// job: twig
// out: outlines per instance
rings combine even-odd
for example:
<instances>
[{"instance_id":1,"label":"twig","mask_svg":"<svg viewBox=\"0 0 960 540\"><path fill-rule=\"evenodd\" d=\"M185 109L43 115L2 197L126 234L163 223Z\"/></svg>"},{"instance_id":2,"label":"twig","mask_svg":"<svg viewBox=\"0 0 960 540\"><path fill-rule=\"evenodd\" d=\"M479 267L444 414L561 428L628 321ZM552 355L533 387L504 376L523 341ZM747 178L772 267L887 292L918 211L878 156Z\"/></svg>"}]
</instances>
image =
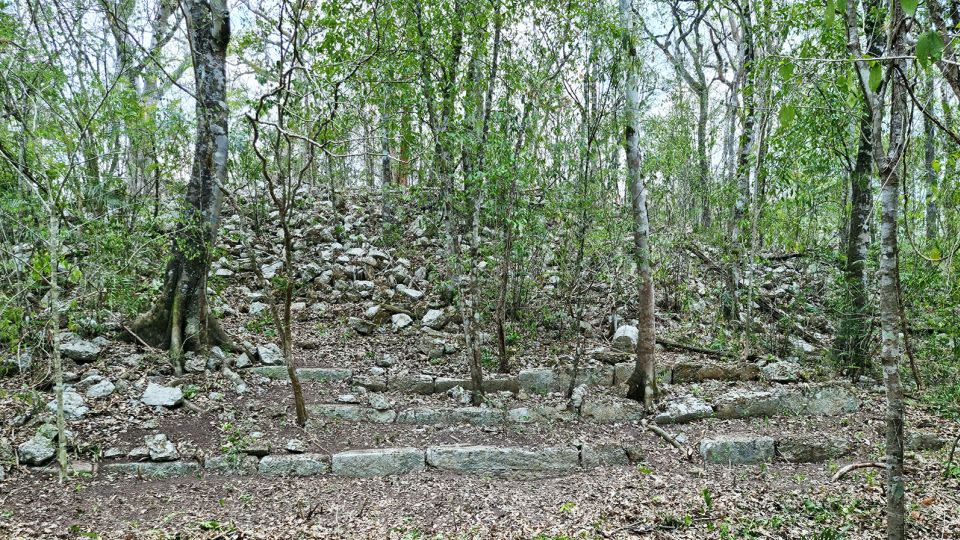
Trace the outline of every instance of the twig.
<instances>
[{"instance_id":1,"label":"twig","mask_svg":"<svg viewBox=\"0 0 960 540\"><path fill-rule=\"evenodd\" d=\"M831 481L837 481L850 472L862 468L878 468L883 469L886 467L885 463L879 462L864 462L860 463L852 463L841 468L835 473L831 479Z\"/></svg>"},{"instance_id":2,"label":"twig","mask_svg":"<svg viewBox=\"0 0 960 540\"><path fill-rule=\"evenodd\" d=\"M692 451L684 446L676 440L676 438L655 424L648 423L645 419L641 423L643 427L654 433L662 438L672 446L684 453L684 457L687 459L692 459Z\"/></svg>"},{"instance_id":3,"label":"twig","mask_svg":"<svg viewBox=\"0 0 960 540\"><path fill-rule=\"evenodd\" d=\"M133 337L143 346L152 352L161 352L160 350L152 346L146 342L137 334L125 325L120 325L124 330Z\"/></svg>"}]
</instances>

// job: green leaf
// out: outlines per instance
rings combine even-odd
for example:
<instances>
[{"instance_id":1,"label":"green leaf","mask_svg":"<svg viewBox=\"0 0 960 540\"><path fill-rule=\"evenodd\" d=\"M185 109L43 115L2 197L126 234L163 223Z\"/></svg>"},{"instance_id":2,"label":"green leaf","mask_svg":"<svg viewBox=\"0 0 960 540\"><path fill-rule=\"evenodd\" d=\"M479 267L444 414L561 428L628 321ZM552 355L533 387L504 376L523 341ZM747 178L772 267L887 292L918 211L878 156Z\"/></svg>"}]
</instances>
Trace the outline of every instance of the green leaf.
<instances>
[{"instance_id":1,"label":"green leaf","mask_svg":"<svg viewBox=\"0 0 960 540\"><path fill-rule=\"evenodd\" d=\"M871 91L876 92L880 87L882 80L882 65L878 62L873 62L870 68L869 78L868 83Z\"/></svg>"},{"instance_id":2,"label":"green leaf","mask_svg":"<svg viewBox=\"0 0 960 540\"><path fill-rule=\"evenodd\" d=\"M941 162L938 160L933 160L931 164L931 167L934 171L939 173L941 170Z\"/></svg>"},{"instance_id":3,"label":"green leaf","mask_svg":"<svg viewBox=\"0 0 960 540\"><path fill-rule=\"evenodd\" d=\"M920 65L925 68L929 67L933 63L939 61L942 57L944 46L943 40L938 32L932 30L922 34L918 39L916 43L915 54Z\"/></svg>"},{"instance_id":4,"label":"green leaf","mask_svg":"<svg viewBox=\"0 0 960 540\"><path fill-rule=\"evenodd\" d=\"M914 17L918 4L918 0L901 0L901 5L906 15L910 17Z\"/></svg>"},{"instance_id":5,"label":"green leaf","mask_svg":"<svg viewBox=\"0 0 960 540\"><path fill-rule=\"evenodd\" d=\"M779 112L778 117L781 128L785 129L789 127L793 122L796 114L796 110L794 104L787 104L782 106Z\"/></svg>"},{"instance_id":6,"label":"green leaf","mask_svg":"<svg viewBox=\"0 0 960 540\"><path fill-rule=\"evenodd\" d=\"M790 61L785 61L780 64L779 68L779 72L781 77L784 81L788 81L793 78L794 70L794 64Z\"/></svg>"},{"instance_id":7,"label":"green leaf","mask_svg":"<svg viewBox=\"0 0 960 540\"><path fill-rule=\"evenodd\" d=\"M829 29L833 27L835 20L835 15L836 13L834 0L827 0L826 5L824 24L827 29Z\"/></svg>"}]
</instances>

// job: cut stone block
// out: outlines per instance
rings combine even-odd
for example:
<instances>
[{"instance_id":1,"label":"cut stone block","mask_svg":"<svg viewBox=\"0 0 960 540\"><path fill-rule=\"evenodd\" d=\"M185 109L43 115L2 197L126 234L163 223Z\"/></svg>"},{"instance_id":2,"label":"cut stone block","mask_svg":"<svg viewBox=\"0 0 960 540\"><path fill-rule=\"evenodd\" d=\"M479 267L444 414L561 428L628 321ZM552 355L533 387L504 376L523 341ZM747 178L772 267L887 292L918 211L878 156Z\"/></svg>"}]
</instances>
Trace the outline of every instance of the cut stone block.
<instances>
[{"instance_id":1,"label":"cut stone block","mask_svg":"<svg viewBox=\"0 0 960 540\"><path fill-rule=\"evenodd\" d=\"M719 464L753 464L771 462L774 457L775 442L773 438L749 433L736 433L734 434L725 434L703 439L700 444L700 452L705 462Z\"/></svg>"},{"instance_id":2,"label":"cut stone block","mask_svg":"<svg viewBox=\"0 0 960 540\"><path fill-rule=\"evenodd\" d=\"M385 448L383 449L351 450L332 455L332 471L334 475L354 477L372 477L405 474L425 470L425 451L415 448Z\"/></svg>"}]
</instances>

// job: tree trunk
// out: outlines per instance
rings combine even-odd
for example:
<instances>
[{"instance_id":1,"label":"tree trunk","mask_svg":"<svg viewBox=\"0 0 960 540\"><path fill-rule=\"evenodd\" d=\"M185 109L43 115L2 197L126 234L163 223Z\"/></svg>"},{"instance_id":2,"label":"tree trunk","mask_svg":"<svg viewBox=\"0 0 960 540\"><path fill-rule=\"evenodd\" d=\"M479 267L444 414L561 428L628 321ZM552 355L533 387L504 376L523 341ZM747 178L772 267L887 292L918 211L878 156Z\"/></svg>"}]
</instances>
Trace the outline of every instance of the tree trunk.
<instances>
[{"instance_id":1,"label":"tree trunk","mask_svg":"<svg viewBox=\"0 0 960 540\"><path fill-rule=\"evenodd\" d=\"M391 154L389 116L387 112L386 99L380 114L381 124L380 128L381 142L381 217L381 227L384 238L393 233L396 225L393 210L392 192L394 183L391 159Z\"/></svg>"},{"instance_id":2,"label":"tree trunk","mask_svg":"<svg viewBox=\"0 0 960 540\"><path fill-rule=\"evenodd\" d=\"M206 295L207 274L210 266L210 253L215 241L220 220L221 195L219 186L226 180L228 143L228 113L226 103L226 81L225 60L230 34L229 12L224 0L183 0L191 44L196 86L196 106L197 136L191 177L188 184L178 231L172 244L172 255L166 267L164 284L160 297L149 312L139 318L133 325L134 332L142 339L153 346L169 348L176 372L182 372L183 350L203 348L213 344L230 345L230 341L210 312Z\"/></svg>"},{"instance_id":3,"label":"tree trunk","mask_svg":"<svg viewBox=\"0 0 960 540\"><path fill-rule=\"evenodd\" d=\"M634 233L634 245L640 282L639 338L636 353L636 367L628 382L628 398L643 402L646 409L651 409L658 392L656 383L654 297L650 258L649 229L645 192L641 176L638 124L639 106L637 53L632 33L633 29L632 0L620 0L619 4L624 32L623 45L627 63L625 114L626 119L625 146L627 165L627 185L630 191Z\"/></svg>"},{"instance_id":4,"label":"tree trunk","mask_svg":"<svg viewBox=\"0 0 960 540\"><path fill-rule=\"evenodd\" d=\"M701 206L700 225L704 230L708 230L712 222L709 202L710 182L709 157L707 147L707 126L709 119L709 87L705 84L698 89L697 143L698 167L698 188L700 192L700 202Z\"/></svg>"},{"instance_id":5,"label":"tree trunk","mask_svg":"<svg viewBox=\"0 0 960 540\"><path fill-rule=\"evenodd\" d=\"M924 167L926 188L925 235L928 242L934 242L938 235L938 208L936 198L937 183L938 177L937 172L934 168L934 163L936 159L936 142L935 125L928 115L923 115L924 127ZM936 95L932 73L926 79L926 101L925 108L932 115L936 99Z\"/></svg>"},{"instance_id":6,"label":"tree trunk","mask_svg":"<svg viewBox=\"0 0 960 540\"><path fill-rule=\"evenodd\" d=\"M59 471L59 479L61 483L65 480L67 471L66 433L64 411L64 383L63 366L60 345L60 319L59 296L60 291L58 278L60 253L60 240L59 225L60 215L52 185L48 185L48 199L49 225L48 252L50 259L50 286L48 297L51 327L50 332L51 350L54 384L55 388L57 444L56 454Z\"/></svg>"},{"instance_id":7,"label":"tree trunk","mask_svg":"<svg viewBox=\"0 0 960 540\"><path fill-rule=\"evenodd\" d=\"M730 321L740 323L740 304L739 300L741 277L745 254L743 226L746 219L750 202L750 161L755 147L755 104L753 78L755 55L752 28L750 2L747 0L740 9L741 43L743 48L742 63L742 88L747 89L743 93L742 130L738 152L736 171L737 196L730 225L730 236L733 249L727 304L724 311Z\"/></svg>"},{"instance_id":8,"label":"tree trunk","mask_svg":"<svg viewBox=\"0 0 960 540\"><path fill-rule=\"evenodd\" d=\"M854 170L850 172L851 199L846 242L846 259L844 265L844 281L847 309L841 319L835 349L843 373L855 379L870 369L869 346L870 321L868 306L866 262L871 240L870 225L873 206L871 184L872 162L872 128L868 110L864 109L860 122L858 148Z\"/></svg>"}]
</instances>

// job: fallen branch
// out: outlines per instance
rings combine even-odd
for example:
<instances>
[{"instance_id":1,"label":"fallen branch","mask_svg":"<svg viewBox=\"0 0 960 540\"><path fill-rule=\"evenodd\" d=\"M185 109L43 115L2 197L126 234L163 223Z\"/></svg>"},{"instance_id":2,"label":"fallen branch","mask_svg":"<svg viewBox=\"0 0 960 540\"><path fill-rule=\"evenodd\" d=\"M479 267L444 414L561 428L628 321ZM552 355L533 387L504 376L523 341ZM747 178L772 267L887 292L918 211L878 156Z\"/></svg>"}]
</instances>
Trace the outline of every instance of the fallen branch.
<instances>
[{"instance_id":1,"label":"fallen branch","mask_svg":"<svg viewBox=\"0 0 960 540\"><path fill-rule=\"evenodd\" d=\"M858 469L867 468L876 468L883 469L887 466L882 462L864 462L860 463L853 463L840 468L830 480L836 482L850 472Z\"/></svg>"},{"instance_id":2,"label":"fallen branch","mask_svg":"<svg viewBox=\"0 0 960 540\"><path fill-rule=\"evenodd\" d=\"M641 423L643 427L659 436L670 444L670 445L684 453L685 458L689 460L692 458L692 451L677 441L676 438L655 424L651 424L644 420Z\"/></svg>"},{"instance_id":3,"label":"fallen branch","mask_svg":"<svg viewBox=\"0 0 960 540\"><path fill-rule=\"evenodd\" d=\"M735 354L725 351L720 351L694 346L684 344L660 338L656 338L656 343L662 345L664 348L672 350L678 350L698 353L713 357L720 358L730 357L731 358L735 357Z\"/></svg>"}]
</instances>

